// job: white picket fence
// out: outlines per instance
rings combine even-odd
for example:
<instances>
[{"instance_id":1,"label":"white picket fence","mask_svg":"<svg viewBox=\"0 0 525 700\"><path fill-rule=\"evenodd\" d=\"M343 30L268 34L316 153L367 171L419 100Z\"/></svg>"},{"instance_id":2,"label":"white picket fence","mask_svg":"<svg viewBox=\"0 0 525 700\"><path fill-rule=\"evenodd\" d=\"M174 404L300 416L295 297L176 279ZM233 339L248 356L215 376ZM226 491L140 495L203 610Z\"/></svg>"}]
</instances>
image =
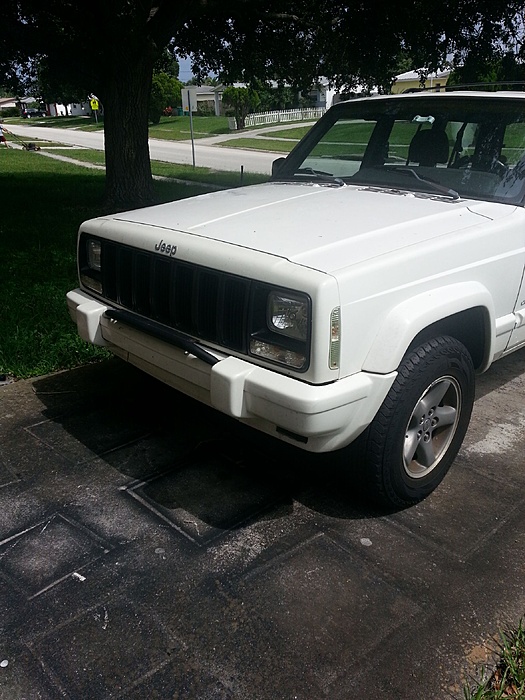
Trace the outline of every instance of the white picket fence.
<instances>
[{"instance_id":1,"label":"white picket fence","mask_svg":"<svg viewBox=\"0 0 525 700\"><path fill-rule=\"evenodd\" d=\"M308 120L318 120L325 112L327 108L321 107L313 107L309 108L273 111L248 115L245 121L245 127L252 127L263 126L269 124L283 123L290 122ZM229 126L230 130L237 130L237 125L235 117L229 117Z\"/></svg>"}]
</instances>

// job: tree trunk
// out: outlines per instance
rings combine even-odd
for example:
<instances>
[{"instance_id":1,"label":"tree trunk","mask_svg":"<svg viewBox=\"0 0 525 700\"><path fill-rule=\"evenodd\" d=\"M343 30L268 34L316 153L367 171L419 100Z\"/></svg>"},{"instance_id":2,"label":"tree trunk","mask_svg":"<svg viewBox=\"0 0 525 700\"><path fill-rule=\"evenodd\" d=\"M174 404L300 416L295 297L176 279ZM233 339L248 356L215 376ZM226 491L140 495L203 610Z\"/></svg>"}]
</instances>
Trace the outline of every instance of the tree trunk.
<instances>
[{"instance_id":1,"label":"tree trunk","mask_svg":"<svg viewBox=\"0 0 525 700\"><path fill-rule=\"evenodd\" d=\"M150 205L153 201L153 183L151 173L148 138L148 110L153 68L153 51L147 48L131 53L113 53L111 65L107 67L104 94L100 95L103 103L106 165L106 182L105 205L108 211L118 211Z\"/></svg>"}]
</instances>

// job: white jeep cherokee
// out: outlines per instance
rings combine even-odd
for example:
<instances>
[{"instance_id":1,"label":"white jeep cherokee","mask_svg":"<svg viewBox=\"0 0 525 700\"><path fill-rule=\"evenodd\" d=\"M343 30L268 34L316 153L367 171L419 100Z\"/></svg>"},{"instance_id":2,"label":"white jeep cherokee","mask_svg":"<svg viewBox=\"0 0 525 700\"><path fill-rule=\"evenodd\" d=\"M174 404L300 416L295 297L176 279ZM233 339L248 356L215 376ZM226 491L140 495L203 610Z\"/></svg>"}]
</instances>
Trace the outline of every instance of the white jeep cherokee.
<instances>
[{"instance_id":1,"label":"white jeep cherokee","mask_svg":"<svg viewBox=\"0 0 525 700\"><path fill-rule=\"evenodd\" d=\"M473 404L475 372L483 372L495 360L525 345L525 93L495 92L422 93L359 99L333 106L286 158L275 162L271 182L86 221L80 228L78 243L79 288L67 294L70 312L84 340L100 345L175 388L273 436L314 452L350 449L370 491L381 502L401 507L426 497L444 477L465 436Z\"/></svg>"}]
</instances>

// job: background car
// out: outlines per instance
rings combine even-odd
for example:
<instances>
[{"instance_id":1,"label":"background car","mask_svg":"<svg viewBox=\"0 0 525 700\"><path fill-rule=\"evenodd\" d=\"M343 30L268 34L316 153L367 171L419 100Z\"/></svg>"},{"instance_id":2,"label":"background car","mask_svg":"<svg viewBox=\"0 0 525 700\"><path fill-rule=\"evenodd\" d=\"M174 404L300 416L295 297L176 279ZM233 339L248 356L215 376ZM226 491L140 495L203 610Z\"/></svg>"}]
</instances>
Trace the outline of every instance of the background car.
<instances>
[{"instance_id":1,"label":"background car","mask_svg":"<svg viewBox=\"0 0 525 700\"><path fill-rule=\"evenodd\" d=\"M27 118L44 117L48 115L45 109L35 108L27 108L22 111L22 118Z\"/></svg>"}]
</instances>

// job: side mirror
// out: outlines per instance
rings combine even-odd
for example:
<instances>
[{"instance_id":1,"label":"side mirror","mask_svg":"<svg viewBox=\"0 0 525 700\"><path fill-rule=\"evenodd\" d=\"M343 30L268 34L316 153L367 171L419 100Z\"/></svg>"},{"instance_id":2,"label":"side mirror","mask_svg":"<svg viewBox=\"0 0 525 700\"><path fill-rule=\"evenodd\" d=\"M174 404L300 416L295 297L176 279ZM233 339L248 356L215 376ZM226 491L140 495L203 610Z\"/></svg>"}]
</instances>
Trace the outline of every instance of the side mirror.
<instances>
[{"instance_id":1,"label":"side mirror","mask_svg":"<svg viewBox=\"0 0 525 700\"><path fill-rule=\"evenodd\" d=\"M272 177L278 177L283 167L283 166L286 159L287 158L281 157L274 161L273 160L271 173Z\"/></svg>"}]
</instances>

